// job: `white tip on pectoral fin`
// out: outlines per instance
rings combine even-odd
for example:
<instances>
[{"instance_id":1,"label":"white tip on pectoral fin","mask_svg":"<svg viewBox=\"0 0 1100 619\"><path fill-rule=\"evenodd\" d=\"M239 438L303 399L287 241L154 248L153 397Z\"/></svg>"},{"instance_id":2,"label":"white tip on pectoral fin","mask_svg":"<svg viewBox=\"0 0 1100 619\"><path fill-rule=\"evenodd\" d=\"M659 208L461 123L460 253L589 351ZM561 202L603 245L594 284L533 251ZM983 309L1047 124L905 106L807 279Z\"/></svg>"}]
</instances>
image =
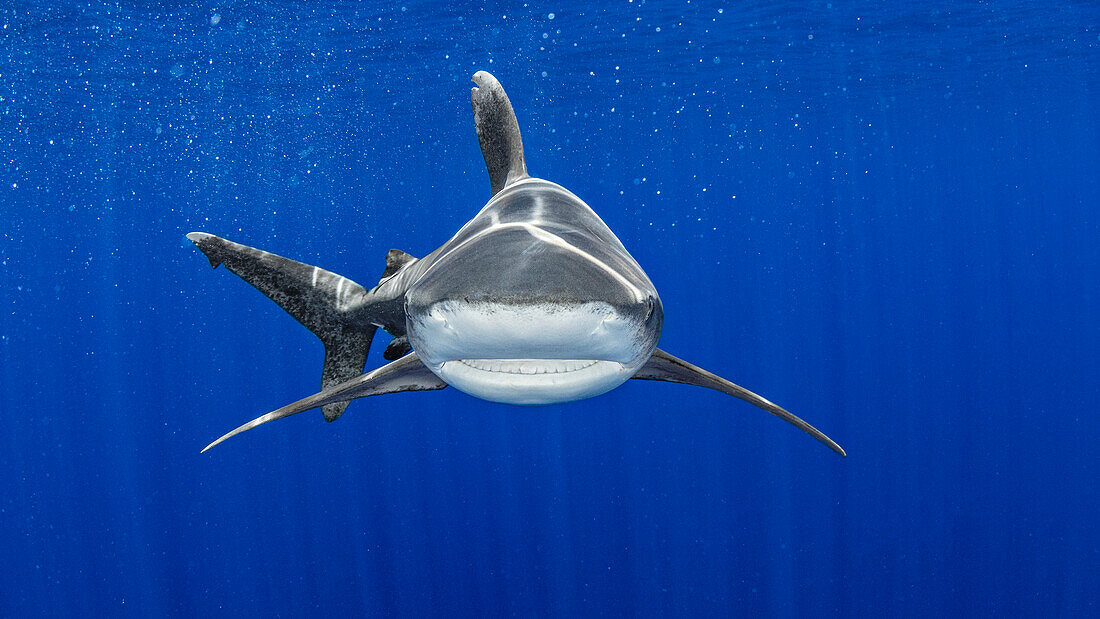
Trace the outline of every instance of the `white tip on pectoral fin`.
<instances>
[{"instance_id":1,"label":"white tip on pectoral fin","mask_svg":"<svg viewBox=\"0 0 1100 619\"><path fill-rule=\"evenodd\" d=\"M371 396L408 391L435 390L445 388L447 384L434 375L418 358L415 351L380 368L329 388L259 417L238 427L211 443L201 451L204 452L234 436L274 420L287 417L328 404Z\"/></svg>"}]
</instances>

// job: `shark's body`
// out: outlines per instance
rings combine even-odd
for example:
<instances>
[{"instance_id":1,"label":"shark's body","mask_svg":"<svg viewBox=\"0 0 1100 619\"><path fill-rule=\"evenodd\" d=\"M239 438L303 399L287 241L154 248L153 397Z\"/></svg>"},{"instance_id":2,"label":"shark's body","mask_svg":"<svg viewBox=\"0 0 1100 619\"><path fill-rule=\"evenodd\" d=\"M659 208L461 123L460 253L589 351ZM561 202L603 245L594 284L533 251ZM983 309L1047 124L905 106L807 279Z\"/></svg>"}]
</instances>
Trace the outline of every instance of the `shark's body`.
<instances>
[{"instance_id":1,"label":"shark's body","mask_svg":"<svg viewBox=\"0 0 1100 619\"><path fill-rule=\"evenodd\" d=\"M657 349L663 317L662 305L652 283L616 237L589 206L565 188L527 174L518 124L503 87L487 72L476 73L471 98L477 131L494 193L487 205L451 239L421 260L391 249L380 284L369 291L342 276L203 233L188 234L214 265L223 264L270 297L321 338L326 349L321 392L255 419L220 438L205 449L258 425L320 406L329 422L340 416L351 399L404 391L441 389L449 385L486 400L525 405L546 404L582 399L603 393L633 378L696 384L734 395L787 420L843 455L844 451L822 433L789 412L736 385ZM377 327L395 336L384 357L392 363L361 375L369 347Z\"/></svg>"}]
</instances>

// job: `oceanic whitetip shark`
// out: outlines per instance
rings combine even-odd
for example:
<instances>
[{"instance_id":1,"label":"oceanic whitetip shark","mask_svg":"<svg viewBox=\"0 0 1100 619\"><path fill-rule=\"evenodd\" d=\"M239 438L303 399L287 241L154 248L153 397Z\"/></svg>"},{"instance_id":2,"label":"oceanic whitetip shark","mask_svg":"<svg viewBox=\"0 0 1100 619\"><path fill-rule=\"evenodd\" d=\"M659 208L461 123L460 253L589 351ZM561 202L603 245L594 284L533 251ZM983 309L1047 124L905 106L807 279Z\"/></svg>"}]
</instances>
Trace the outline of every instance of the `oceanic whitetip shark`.
<instances>
[{"instance_id":1,"label":"oceanic whitetip shark","mask_svg":"<svg viewBox=\"0 0 1100 619\"><path fill-rule=\"evenodd\" d=\"M558 184L528 176L517 118L503 88L493 76L483 71L474 74L471 97L476 129L493 192L486 206L448 241L422 259L391 248L379 283L369 290L340 275L201 232L187 234L215 267L221 264L269 297L320 338L325 348L321 391L250 421L217 439L202 451L256 426L321 406L326 421L337 420L352 399L398 392L441 389L449 386L485 400L522 405L542 405L578 400L607 392L632 378L699 385L737 397L793 424L843 456L845 451L827 436L798 417L758 395L657 348L664 312L653 283L608 227L585 202ZM379 327L394 336L383 357L391 363L362 374L373 336Z\"/></svg>"}]
</instances>

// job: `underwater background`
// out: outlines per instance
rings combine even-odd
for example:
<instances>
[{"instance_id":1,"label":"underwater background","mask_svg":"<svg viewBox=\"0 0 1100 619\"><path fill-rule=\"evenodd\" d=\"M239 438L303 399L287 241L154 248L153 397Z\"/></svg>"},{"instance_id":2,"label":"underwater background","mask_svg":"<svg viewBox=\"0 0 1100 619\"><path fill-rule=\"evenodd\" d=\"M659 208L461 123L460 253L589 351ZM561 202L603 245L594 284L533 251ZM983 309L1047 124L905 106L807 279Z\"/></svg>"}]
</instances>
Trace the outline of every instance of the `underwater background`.
<instances>
[{"instance_id":1,"label":"underwater background","mask_svg":"<svg viewBox=\"0 0 1100 619\"><path fill-rule=\"evenodd\" d=\"M731 2L367 3L274 2L9 2L0 16L0 616L99 616L1096 616L1100 597L1098 400L1100 391L1100 7L1094 2ZM332 425L314 411L256 429L201 455L200 448L234 426L318 390L323 347L306 329L234 275L210 265L183 235L198 229L332 270L371 287L391 246L421 257L449 238L490 196L469 105L470 75L483 68L499 77L517 111L531 174L563 184L595 208L646 270L665 303L662 348L758 392L819 427L849 452L843 459L795 428L739 400L696 387L633 380L602 397L529 409L483 402L452 389L358 400ZM379 333L367 367L378 367L387 338Z\"/></svg>"}]
</instances>

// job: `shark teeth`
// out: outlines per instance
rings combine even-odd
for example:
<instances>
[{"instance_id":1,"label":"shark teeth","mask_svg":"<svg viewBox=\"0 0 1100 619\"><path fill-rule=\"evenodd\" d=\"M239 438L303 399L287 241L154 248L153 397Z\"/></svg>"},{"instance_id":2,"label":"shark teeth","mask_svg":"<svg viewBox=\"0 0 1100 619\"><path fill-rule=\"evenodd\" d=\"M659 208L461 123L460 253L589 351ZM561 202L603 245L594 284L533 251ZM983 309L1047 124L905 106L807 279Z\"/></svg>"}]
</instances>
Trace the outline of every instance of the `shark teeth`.
<instances>
[{"instance_id":1,"label":"shark teeth","mask_svg":"<svg viewBox=\"0 0 1100 619\"><path fill-rule=\"evenodd\" d=\"M537 359L462 359L458 362L469 367L482 371L507 374L552 374L573 372L597 365L597 361L591 360Z\"/></svg>"}]
</instances>

